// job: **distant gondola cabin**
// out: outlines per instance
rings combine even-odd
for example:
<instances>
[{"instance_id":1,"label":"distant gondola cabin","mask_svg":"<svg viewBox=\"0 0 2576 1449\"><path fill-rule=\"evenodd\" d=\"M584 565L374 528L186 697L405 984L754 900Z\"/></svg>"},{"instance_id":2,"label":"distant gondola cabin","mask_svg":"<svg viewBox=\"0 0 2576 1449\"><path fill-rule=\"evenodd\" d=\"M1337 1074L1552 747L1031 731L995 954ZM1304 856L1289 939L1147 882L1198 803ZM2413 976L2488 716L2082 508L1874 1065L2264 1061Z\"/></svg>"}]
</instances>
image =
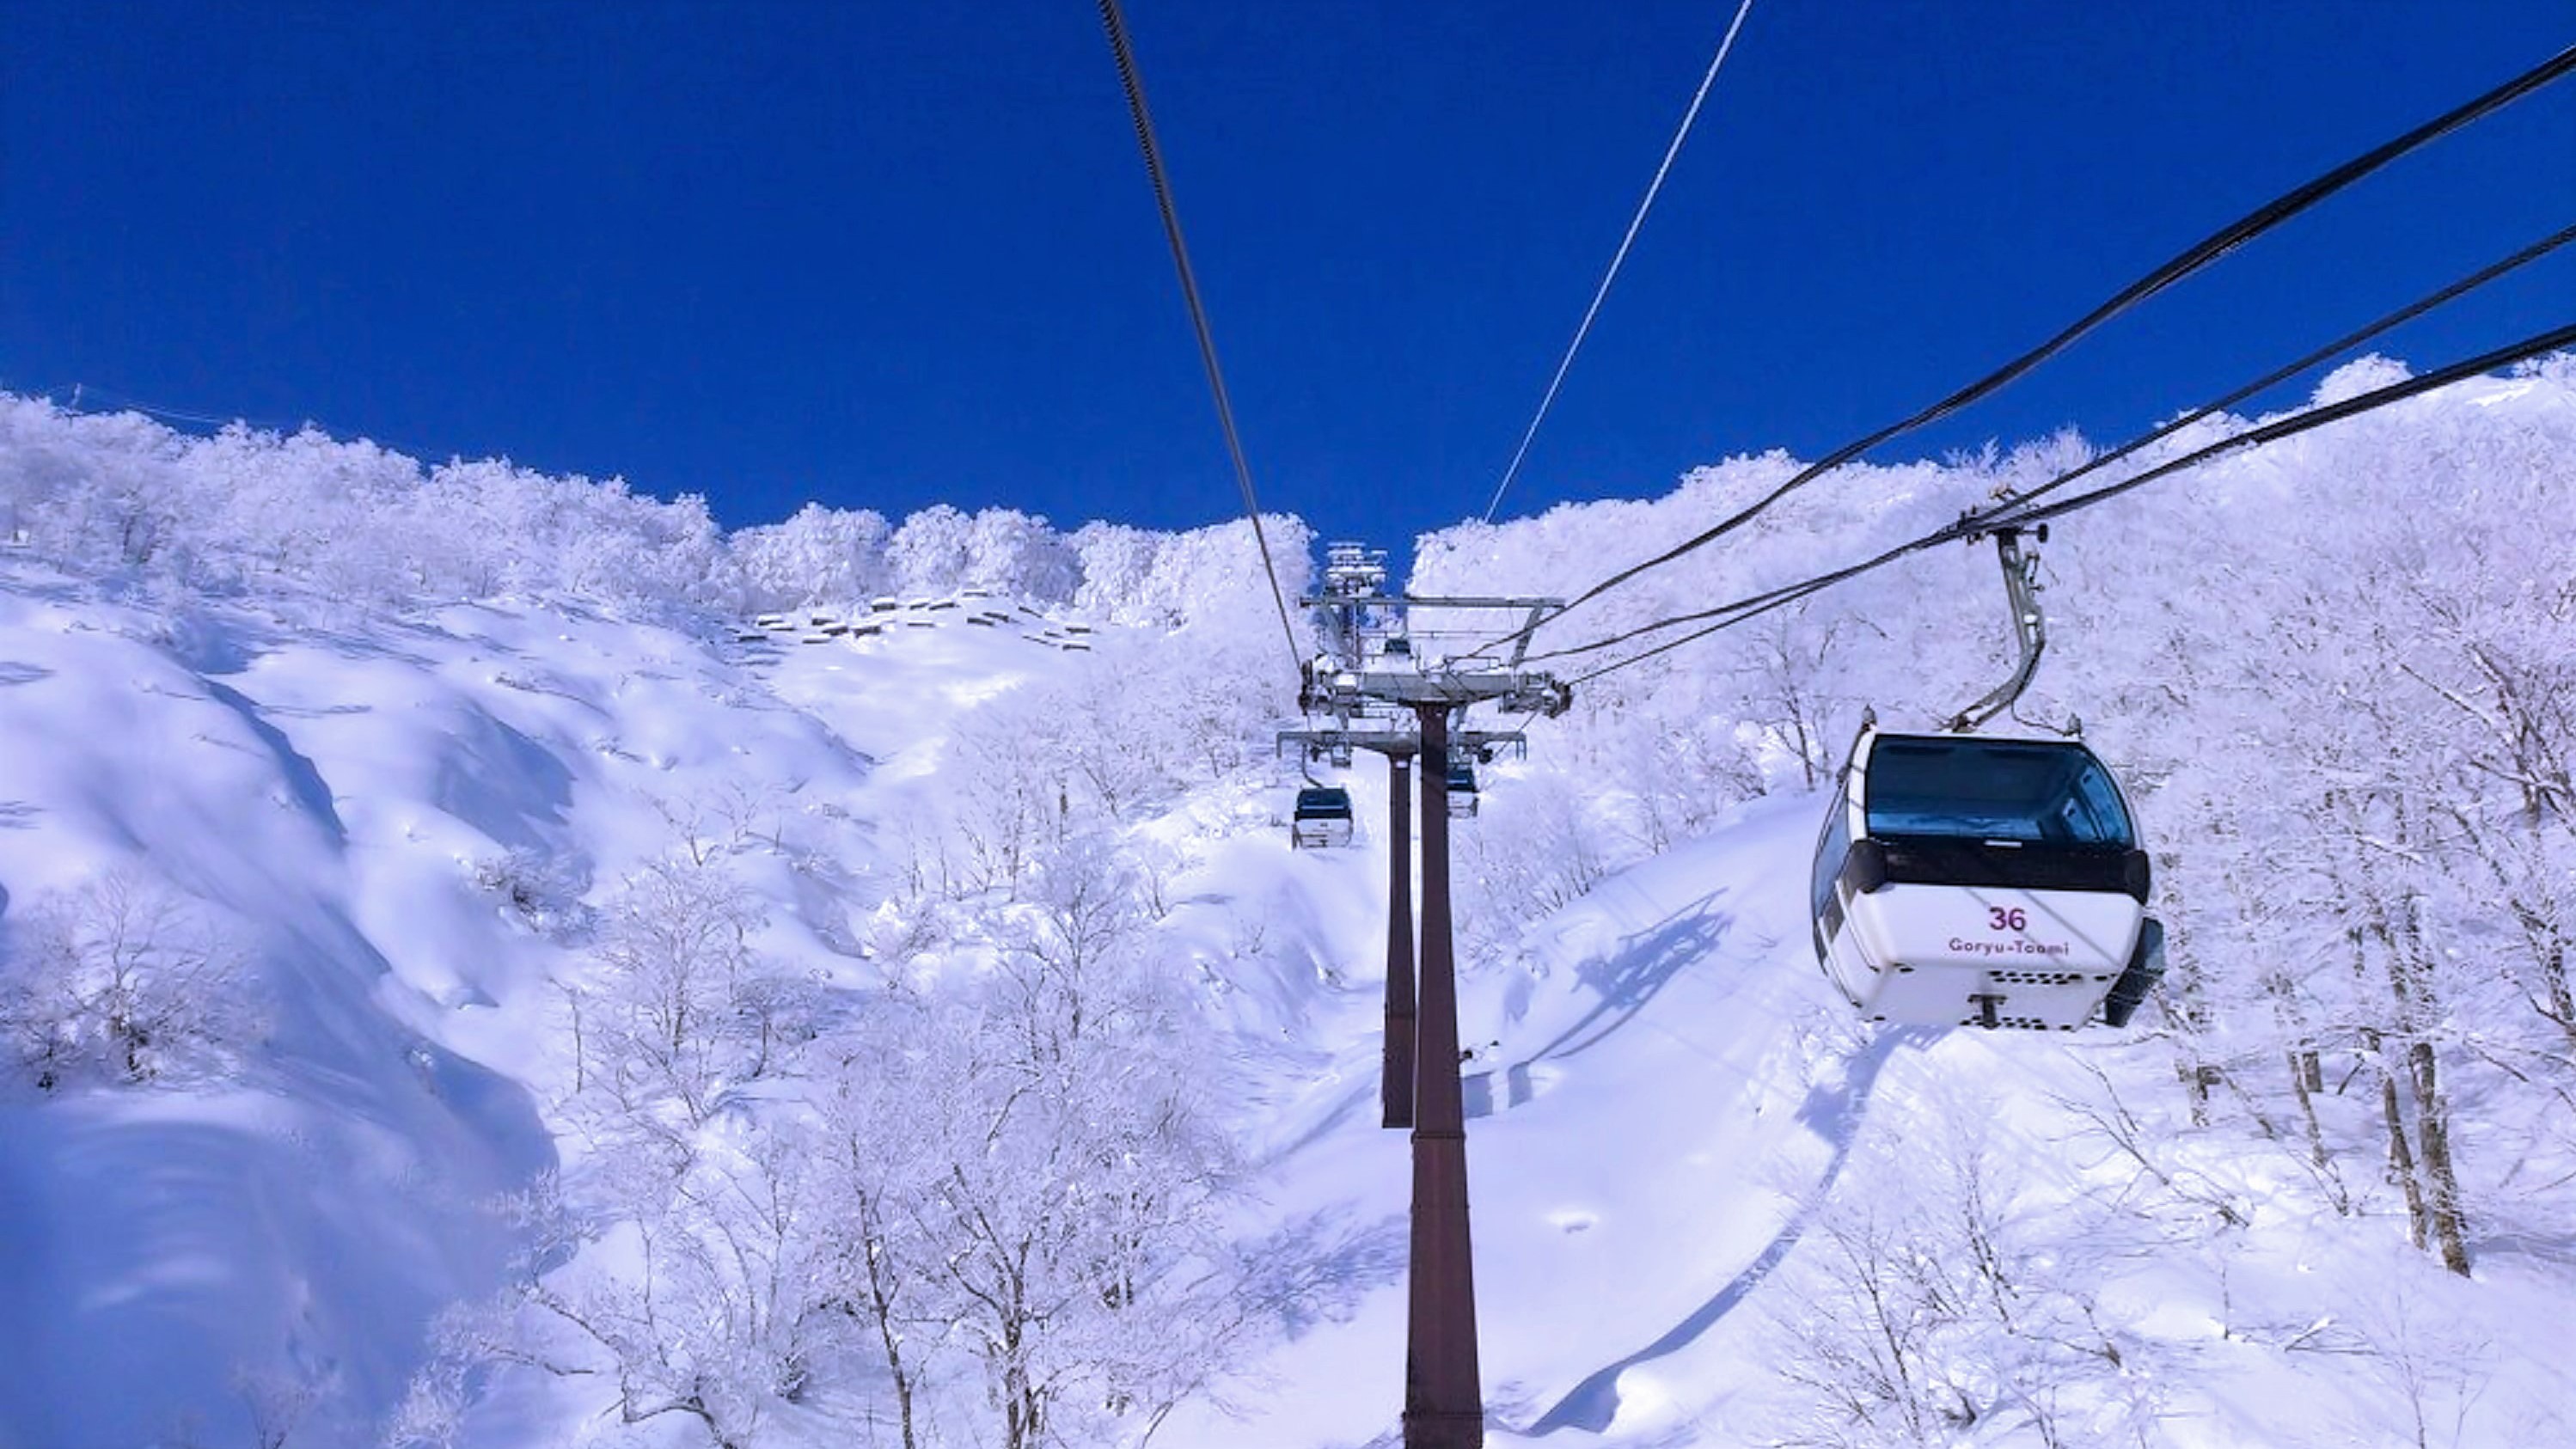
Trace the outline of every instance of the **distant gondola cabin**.
<instances>
[{"instance_id":1,"label":"distant gondola cabin","mask_svg":"<svg viewBox=\"0 0 2576 1449\"><path fill-rule=\"evenodd\" d=\"M1447 813L1454 818L1473 818L1478 814L1480 794L1477 778L1472 766L1459 764L1450 767L1447 774Z\"/></svg>"},{"instance_id":2,"label":"distant gondola cabin","mask_svg":"<svg viewBox=\"0 0 2576 1449\"><path fill-rule=\"evenodd\" d=\"M1354 819L1349 792L1340 787L1309 787L1298 792L1292 823L1292 848L1335 848L1349 845L1353 837Z\"/></svg>"}]
</instances>

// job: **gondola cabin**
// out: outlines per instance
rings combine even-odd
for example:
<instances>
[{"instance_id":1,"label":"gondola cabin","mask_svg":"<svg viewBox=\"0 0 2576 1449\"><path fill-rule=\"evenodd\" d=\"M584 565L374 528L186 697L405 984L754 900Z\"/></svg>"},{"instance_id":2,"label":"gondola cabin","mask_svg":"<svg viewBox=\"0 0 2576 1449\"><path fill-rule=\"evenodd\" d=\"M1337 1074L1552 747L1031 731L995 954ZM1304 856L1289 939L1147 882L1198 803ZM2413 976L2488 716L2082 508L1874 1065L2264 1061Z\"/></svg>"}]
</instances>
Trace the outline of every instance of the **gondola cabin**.
<instances>
[{"instance_id":1,"label":"gondola cabin","mask_svg":"<svg viewBox=\"0 0 2576 1449\"><path fill-rule=\"evenodd\" d=\"M2108 768L2079 740L1883 733L1870 726L1858 738L1819 836L1812 878L1815 945L1827 977L1873 1022L2072 1031L2097 1017L2122 1026L2163 970L2161 929L2145 913L2151 873L2126 804Z\"/></svg>"},{"instance_id":2,"label":"gondola cabin","mask_svg":"<svg viewBox=\"0 0 2576 1449\"><path fill-rule=\"evenodd\" d=\"M1298 792L1291 828L1292 848L1333 848L1349 846L1353 837L1354 819L1349 792L1340 787L1309 787Z\"/></svg>"},{"instance_id":3,"label":"gondola cabin","mask_svg":"<svg viewBox=\"0 0 2576 1449\"><path fill-rule=\"evenodd\" d=\"M1447 773L1447 813L1453 818L1472 818L1477 815L1480 801L1479 785L1472 765L1458 764L1450 767Z\"/></svg>"}]
</instances>

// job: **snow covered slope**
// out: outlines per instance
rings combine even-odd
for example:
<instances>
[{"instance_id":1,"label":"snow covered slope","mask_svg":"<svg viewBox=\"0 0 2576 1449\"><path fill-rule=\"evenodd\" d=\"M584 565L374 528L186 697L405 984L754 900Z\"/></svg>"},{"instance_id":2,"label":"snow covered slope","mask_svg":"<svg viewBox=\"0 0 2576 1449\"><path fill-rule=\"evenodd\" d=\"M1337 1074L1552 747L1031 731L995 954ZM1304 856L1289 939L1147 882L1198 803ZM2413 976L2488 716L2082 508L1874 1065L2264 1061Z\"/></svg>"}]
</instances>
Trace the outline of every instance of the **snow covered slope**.
<instances>
[{"instance_id":1,"label":"snow covered slope","mask_svg":"<svg viewBox=\"0 0 2576 1449\"><path fill-rule=\"evenodd\" d=\"M664 812L793 791L854 799L871 774L867 756L691 639L569 608L460 607L409 621L290 627L249 608L200 606L175 617L18 566L0 591L0 792L11 828L0 835L13 945L28 946L27 915L84 880L121 869L186 904L171 932L211 938L242 963L230 988L254 1019L216 1062L151 1091L77 1080L41 1098L13 1082L0 1129L0 1321L16 1350L0 1357L0 1444L38 1449L141 1444L192 1432L215 1444L248 1442L252 1418L312 1398L300 1443L363 1442L417 1368L432 1313L497 1283L514 1239L490 1204L556 1163L540 1105L566 1064L545 1009L561 953L499 889L512 851L574 890L658 843Z\"/></svg>"},{"instance_id":2,"label":"snow covered slope","mask_svg":"<svg viewBox=\"0 0 2576 1449\"><path fill-rule=\"evenodd\" d=\"M1803 909L1806 861L1820 800L1798 796L1748 806L1705 837L1615 876L1536 931L1527 965L1476 971L1462 1001L1479 1312L1491 1444L2118 1443L2241 1445L2412 1444L2415 1415L2458 1415L2430 1443L2566 1444L2576 1388L2555 1329L2517 1336L2510 1325L2566 1300L2568 1265L2549 1251L2496 1266L2476 1288L2446 1279L2386 1229L2315 1212L2279 1162L2252 1152L2176 1152L2157 1141L2171 1124L2119 1119L2169 1071L2158 1045L2115 1032L2074 1045L2028 1035L1857 1028L1815 964ZM1402 1392L1407 1134L1377 1129L1373 976L1309 1017L1339 1023L1340 1049L1280 1125L1271 1210L1345 1229L1329 1318L1259 1365L1250 1403L1190 1410L1169 1431L1183 1444L1393 1445ZM1898 1368L1852 1340L1885 1326L1905 1335L1919 1383L1983 1418L1906 1425L1891 1403L1873 1423L1815 1405L1840 1390L1863 1402ZM1943 1342L1932 1325L1966 1316L1918 1273L1928 1256L1945 1292L1976 1285L1979 1252L2029 1305L2024 1330L1989 1321ZM2049 1295L2072 1293L2088 1311L2035 1328ZM1885 1295L1889 1324L1871 1316L1869 1289Z\"/></svg>"},{"instance_id":3,"label":"snow covered slope","mask_svg":"<svg viewBox=\"0 0 2576 1449\"><path fill-rule=\"evenodd\" d=\"M0 598L0 790L12 828L0 836L11 927L85 878L123 864L182 893L237 956L258 1027L214 1067L142 1090L89 1079L0 1107L0 1318L21 1350L0 1360L0 1445L248 1444L263 1426L290 1425L292 1444L365 1443L399 1400L439 1307L490 1291L518 1243L490 1202L580 1151L550 1118L572 1068L554 983L578 974L582 900L681 834L769 833L770 944L836 981L875 981L868 916L901 869L894 822L937 792L958 720L1084 662L1034 617L1017 631L949 621L865 641L712 643L567 606L470 606L319 631L229 605L163 613L21 566ZM1963 1442L2089 1442L2108 1432L2171 1444L2406 1443L2411 1402L2438 1402L2461 1354L2479 1373L2467 1442L2550 1443L2571 1385L2556 1357L2505 1332L2565 1291L2564 1265L2545 1255L2454 1291L2382 1228L2311 1216L2247 1153L2176 1157L2105 1103L2169 1071L2152 1048L1853 1028L1812 963L1801 906L1813 799L1761 799L1542 921L1516 959L1470 961L1462 999L1484 1363L1494 1442L1626 1445L1902 1441L1829 1428L1782 1382L1836 1363L1832 1325L1868 1252L1964 1252L1980 1230L2036 1302L2079 1264L2096 1339L2056 1359L2001 1325L1920 1349L1926 1378L1983 1400L1989 1424L1952 1426ZM1361 849L1288 852L1271 801L1225 779L1134 828L1187 852L1165 928L1204 962L1200 996L1252 1072L1240 1114L1259 1188L1238 1229L1300 1259L1288 1332L1165 1422L1157 1443L1263 1446L1389 1443L1401 1395L1406 1137L1376 1127L1383 782L1360 768ZM548 1443L564 1421L539 1398L483 1421L474 1443ZM2233 1241L2195 1255L2166 1242L2216 1232ZM2087 1216L2107 1194L2138 1212Z\"/></svg>"},{"instance_id":4,"label":"snow covered slope","mask_svg":"<svg viewBox=\"0 0 2576 1449\"><path fill-rule=\"evenodd\" d=\"M562 601L369 615L289 592L272 601L154 603L10 558L0 590L0 862L11 963L0 1005L13 1055L0 1088L0 1325L20 1350L0 1357L0 1447L371 1443L403 1403L442 1310L486 1298L522 1265L531 1240L508 1202L598 1150L575 1107L581 994L601 976L602 905L657 859L722 859L747 890L754 948L774 973L847 998L882 989L912 961L879 908L911 879L979 868L941 828L963 795L957 722L1036 683L1140 703L1153 695L1095 665L1148 635L970 594L890 609L867 638L800 628L708 638ZM1268 902L1274 844L1202 872L1172 906L1172 930L1223 960L1290 960L1302 931L1282 927L1273 952L1244 951L1233 898ZM1177 863L1269 825L1268 805L1233 779L1143 828ZM539 1393L468 1425L483 1442L544 1443L589 1409ZM147 1037L91 986L122 963L155 1025Z\"/></svg>"},{"instance_id":5,"label":"snow covered slope","mask_svg":"<svg viewBox=\"0 0 2576 1449\"><path fill-rule=\"evenodd\" d=\"M1281 817L1300 772L1269 755L1278 644L1239 549L1086 529L1078 586L1038 524L1004 532L1056 582L1043 602L945 587L723 629L678 593L420 607L387 602L422 576L371 534L360 602L264 580L301 514L278 507L200 579L169 557L225 538L213 514L173 507L194 528L145 570L62 573L15 549L0 571L0 1449L452 1442L472 1446L894 1443L971 1444L1389 1446L1402 1398L1407 1139L1379 1128L1383 773L1357 767L1358 847L1291 852ZM2209 471L2193 504L2051 545L2060 652L2043 684L2103 705L2097 741L2130 773L2177 938L2175 987L2130 1031L2075 1038L1862 1030L1814 966L1803 905L1817 771L1863 701L1943 701L1992 672L1991 565L1953 558L1586 688L1456 831L1482 1360L1493 1443L1551 1445L2576 1445L2576 1112L2547 948L2576 895L2565 818L2575 385L2560 366ZM1536 588L1778 479L1777 459L1738 460L1662 504L1568 511L1429 549L1436 566ZM2053 461L1884 469L1764 546L1668 587L1715 598ZM966 1199L1039 1225L1059 1332L1032 1350L971 1312ZM58 420L20 420L46 438L47 526L110 551L131 534ZM2445 1272L2419 1151L2437 1118L2457 1163L2451 1232L2471 1271ZM640 532L583 579L651 555L697 590L714 577ZM278 443L325 495L348 461L309 437ZM103 469L181 469L148 437ZM452 563L457 579L518 577L513 557Z\"/></svg>"}]
</instances>

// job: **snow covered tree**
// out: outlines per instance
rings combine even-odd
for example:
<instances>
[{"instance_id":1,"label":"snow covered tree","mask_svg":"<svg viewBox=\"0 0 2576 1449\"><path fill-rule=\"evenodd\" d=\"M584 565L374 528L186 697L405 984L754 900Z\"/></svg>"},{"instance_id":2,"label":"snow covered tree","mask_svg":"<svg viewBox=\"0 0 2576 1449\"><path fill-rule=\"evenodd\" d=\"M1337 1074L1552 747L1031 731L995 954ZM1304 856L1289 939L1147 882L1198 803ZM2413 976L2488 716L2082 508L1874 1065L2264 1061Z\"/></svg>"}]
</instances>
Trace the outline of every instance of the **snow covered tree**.
<instances>
[{"instance_id":1,"label":"snow covered tree","mask_svg":"<svg viewBox=\"0 0 2576 1449\"><path fill-rule=\"evenodd\" d=\"M744 608L770 610L825 604L847 605L864 601L894 586L886 552L891 529L885 518L871 510L835 510L810 502L781 524L736 530L727 543L742 580Z\"/></svg>"},{"instance_id":2,"label":"snow covered tree","mask_svg":"<svg viewBox=\"0 0 2576 1449\"><path fill-rule=\"evenodd\" d=\"M834 1245L809 1145L789 1132L769 1130L714 1137L664 1172L620 1183L614 1210L583 1212L568 1201L562 1184L549 1179L516 1205L529 1243L513 1284L489 1300L452 1309L436 1326L432 1354L387 1433L391 1445L449 1445L471 1417L480 1383L497 1367L599 1385L608 1422L643 1433L670 1424L692 1424L712 1449L748 1449L790 1441L848 1407L825 1389L837 1371L839 1321L816 1296Z\"/></svg>"},{"instance_id":3,"label":"snow covered tree","mask_svg":"<svg viewBox=\"0 0 2576 1449\"><path fill-rule=\"evenodd\" d=\"M968 565L972 520L964 512L948 505L936 505L909 515L895 533L887 548L887 560L899 589L909 594L922 595L950 592L960 586Z\"/></svg>"},{"instance_id":4,"label":"snow covered tree","mask_svg":"<svg viewBox=\"0 0 2576 1449\"><path fill-rule=\"evenodd\" d=\"M655 1118L663 1106L675 1108L691 1128L706 1122L726 1086L751 1076L759 1054L742 1039L742 995L761 970L749 938L764 923L764 913L737 879L718 861L695 862L684 856L654 861L628 877L603 912L597 955L603 978L574 998L586 1057L584 1073L627 1119Z\"/></svg>"},{"instance_id":5,"label":"snow covered tree","mask_svg":"<svg viewBox=\"0 0 2576 1449\"><path fill-rule=\"evenodd\" d=\"M1086 1442L1137 1432L1207 1374L1242 1314L1229 1306L1219 1218L1240 1171L1210 1109L1225 1089L1202 1025L1169 983L1169 967L1133 947L1126 920L1093 879L1071 884L1058 876L1032 937L918 1048L936 1078L916 1103L933 1116L912 1125L930 1192L915 1207L940 1255L921 1275L964 1355L979 1366L991 1419L975 1438L1011 1449Z\"/></svg>"},{"instance_id":6,"label":"snow covered tree","mask_svg":"<svg viewBox=\"0 0 2576 1449\"><path fill-rule=\"evenodd\" d=\"M2090 1200L2056 1201L2036 1188L2026 1164L2044 1154L1994 1123L1991 1105L1945 1101L1936 1093L1917 1099L1901 1125L1877 1123L1825 1200L1804 1204L1803 1240L1784 1268L1772 1318L1781 1357L1787 1444L1859 1449L2027 1442L2058 1447L2137 1441L2157 1413L2151 1381L2135 1373L2153 1350L2143 1336L2121 1327L2100 1296L2149 1239L2149 1226Z\"/></svg>"},{"instance_id":7,"label":"snow covered tree","mask_svg":"<svg viewBox=\"0 0 2576 1449\"><path fill-rule=\"evenodd\" d=\"M1072 600L1079 586L1077 555L1043 518L1008 509L986 509L974 516L966 538L961 585L985 588L1007 596L1048 603L1063 603Z\"/></svg>"},{"instance_id":8,"label":"snow covered tree","mask_svg":"<svg viewBox=\"0 0 2576 1449\"><path fill-rule=\"evenodd\" d=\"M0 1030L30 1081L47 1092L92 1079L131 1085L220 1070L255 1039L260 1027L241 948L201 904L134 870L113 871L37 905L11 937L4 967L0 967Z\"/></svg>"}]
</instances>

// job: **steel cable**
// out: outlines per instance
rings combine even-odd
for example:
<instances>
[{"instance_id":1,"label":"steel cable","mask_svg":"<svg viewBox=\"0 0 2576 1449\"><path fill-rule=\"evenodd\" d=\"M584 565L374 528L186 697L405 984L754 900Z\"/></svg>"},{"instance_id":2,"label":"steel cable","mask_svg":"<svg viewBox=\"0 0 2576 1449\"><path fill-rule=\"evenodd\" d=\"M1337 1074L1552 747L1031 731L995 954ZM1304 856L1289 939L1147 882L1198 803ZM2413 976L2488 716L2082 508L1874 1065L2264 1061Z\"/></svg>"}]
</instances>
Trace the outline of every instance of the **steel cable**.
<instances>
[{"instance_id":1,"label":"steel cable","mask_svg":"<svg viewBox=\"0 0 2576 1449\"><path fill-rule=\"evenodd\" d=\"M1535 438L1630 251L1674 161L1687 138L1752 6L1753 0L1742 0L1624 235L1570 342L1482 517L1490 524L1502 499L1524 463Z\"/></svg>"},{"instance_id":2,"label":"steel cable","mask_svg":"<svg viewBox=\"0 0 2576 1449\"><path fill-rule=\"evenodd\" d=\"M2372 340L2401 325L2576 241L2576 225L2570 225L2225 393L2019 496L2012 505L2019 509L2101 470L2314 366ZM1663 618L1586 643L1533 654L1532 662L1598 652L1662 630L1729 614L1746 603L1763 603L1767 594L1737 604ZM1861 568L1875 567L1896 556L1891 554L1870 561ZM1827 575L1824 582L1837 582L1848 574Z\"/></svg>"},{"instance_id":3,"label":"steel cable","mask_svg":"<svg viewBox=\"0 0 2576 1449\"><path fill-rule=\"evenodd\" d=\"M1154 193L1240 492L1283 631L1292 674L1301 673L1304 661L1261 519L1251 472L1219 364L1211 328L1185 245L1178 214L1151 122L1140 76L1117 0L1099 0L1099 7L1132 117L1136 135Z\"/></svg>"},{"instance_id":4,"label":"steel cable","mask_svg":"<svg viewBox=\"0 0 2576 1449\"><path fill-rule=\"evenodd\" d=\"M2016 499L1970 515L1864 562L1692 616L1718 621L1574 677L1568 684L1579 684L1633 665L1781 607L1838 582L1866 573L1911 553L2007 527L2023 527L2064 516L2238 450L2277 441L2392 404L2521 361L2576 344L2576 323L2570 323L2454 364L2331 404L2319 405L2233 435L2125 479L2037 508L2026 508L2027 499Z\"/></svg>"},{"instance_id":5,"label":"steel cable","mask_svg":"<svg viewBox=\"0 0 2576 1449\"><path fill-rule=\"evenodd\" d=\"M2513 79L2285 193L2217 231L2136 280L2043 343L1921 411L1838 448L1801 471L1752 504L1680 544L1589 586L1547 619L1497 643L1509 643L1651 569L1665 565L1740 528L1792 492L1887 441L1945 417L2003 388L2122 312L2190 276L2234 250L2396 160L2576 71L2576 47L2570 47Z\"/></svg>"}]
</instances>

